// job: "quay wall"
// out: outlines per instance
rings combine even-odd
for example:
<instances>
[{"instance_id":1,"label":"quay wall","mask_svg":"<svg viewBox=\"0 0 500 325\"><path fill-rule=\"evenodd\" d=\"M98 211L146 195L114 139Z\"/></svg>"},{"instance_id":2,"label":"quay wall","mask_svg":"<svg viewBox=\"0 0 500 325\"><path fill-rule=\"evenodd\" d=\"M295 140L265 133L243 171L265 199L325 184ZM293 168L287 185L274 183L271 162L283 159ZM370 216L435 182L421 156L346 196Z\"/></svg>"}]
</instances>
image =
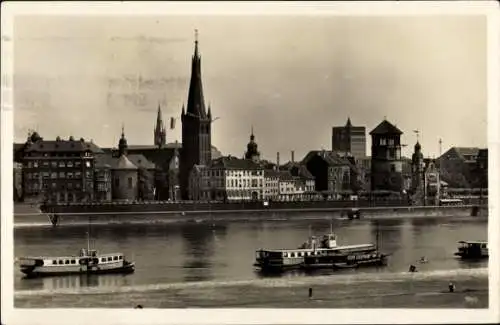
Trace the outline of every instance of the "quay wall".
<instances>
[{"instance_id":1,"label":"quay wall","mask_svg":"<svg viewBox=\"0 0 500 325\"><path fill-rule=\"evenodd\" d=\"M42 207L43 211L33 214L17 214L14 218L14 224L18 226L34 224L46 225L55 224L85 224L89 222L102 224L125 223L191 222L218 221L285 220L318 219L348 219L349 214L352 209L358 210L362 219L374 219L424 217L486 217L488 213L488 205L436 206L407 206L394 204L381 206L357 206L351 201L339 202L322 201L318 202L272 202L267 206L263 206L262 202L228 203L139 203L68 205L57 205Z\"/></svg>"}]
</instances>

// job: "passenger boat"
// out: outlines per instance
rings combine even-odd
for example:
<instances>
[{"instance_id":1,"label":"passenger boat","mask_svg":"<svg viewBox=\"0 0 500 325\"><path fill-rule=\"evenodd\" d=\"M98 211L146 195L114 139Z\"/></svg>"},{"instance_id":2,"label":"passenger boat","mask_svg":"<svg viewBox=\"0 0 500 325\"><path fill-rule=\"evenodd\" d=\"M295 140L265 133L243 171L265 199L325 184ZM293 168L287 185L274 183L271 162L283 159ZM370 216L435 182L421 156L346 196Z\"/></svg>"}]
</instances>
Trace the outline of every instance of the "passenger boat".
<instances>
[{"instance_id":1,"label":"passenger boat","mask_svg":"<svg viewBox=\"0 0 500 325\"><path fill-rule=\"evenodd\" d=\"M50 257L22 257L17 260L21 272L28 277L34 277L53 276L77 274L100 274L119 273L126 274L135 272L135 263L127 261L122 253L100 254L94 249L90 249L90 230L87 233L87 249L81 248L79 255Z\"/></svg>"},{"instance_id":2,"label":"passenger boat","mask_svg":"<svg viewBox=\"0 0 500 325\"><path fill-rule=\"evenodd\" d=\"M28 277L34 277L53 276L77 274L89 274L132 273L135 269L135 264L126 260L122 253L100 254L95 250L81 249L80 254L76 256L42 257L22 257L18 259L21 272Z\"/></svg>"},{"instance_id":3,"label":"passenger boat","mask_svg":"<svg viewBox=\"0 0 500 325\"><path fill-rule=\"evenodd\" d=\"M455 256L459 256L463 259L477 259L488 258L489 256L488 246L486 241L458 241L458 250L455 254Z\"/></svg>"},{"instance_id":4,"label":"passenger boat","mask_svg":"<svg viewBox=\"0 0 500 325\"><path fill-rule=\"evenodd\" d=\"M258 268L262 271L280 272L293 269L344 268L357 267L363 265L384 265L387 260L387 255L379 253L376 246L372 244L363 244L343 246L337 246L336 236L332 231L328 234L324 235L321 239L311 236L303 245L296 249L276 249L266 250L262 249L256 251L256 259L254 266Z\"/></svg>"}]
</instances>

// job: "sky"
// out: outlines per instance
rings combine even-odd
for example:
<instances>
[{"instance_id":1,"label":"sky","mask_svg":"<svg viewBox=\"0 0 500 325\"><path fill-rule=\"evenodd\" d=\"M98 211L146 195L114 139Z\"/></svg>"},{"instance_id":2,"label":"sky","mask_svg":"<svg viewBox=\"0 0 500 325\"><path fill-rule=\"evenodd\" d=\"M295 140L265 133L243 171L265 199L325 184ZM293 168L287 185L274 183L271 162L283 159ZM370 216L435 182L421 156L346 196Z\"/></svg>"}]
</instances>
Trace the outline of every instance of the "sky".
<instances>
[{"instance_id":1,"label":"sky","mask_svg":"<svg viewBox=\"0 0 500 325\"><path fill-rule=\"evenodd\" d=\"M30 129L35 129L47 140L58 136L91 139L101 147L116 146L123 126L129 144L152 145L156 111L160 103L166 123L172 117L176 118L176 129L167 131L167 142L181 141L180 109L187 101L191 62L194 46L194 30L198 29L205 101L211 105L213 117L220 117L212 124L212 143L224 154L243 156L252 126L263 159L275 160L276 152L280 152L282 162L290 159L290 152L294 149L296 159L302 159L309 150L331 149L331 127L345 125L348 116L355 126L366 126L369 152L369 132L385 118L403 131L404 155L410 156L416 141L414 130L419 130L424 156L439 156L439 138L442 138L442 152L453 146L487 147L487 61L486 19L481 16L418 16L144 16L34 16L16 17L14 24L14 136L16 142L24 142Z\"/></svg>"}]
</instances>

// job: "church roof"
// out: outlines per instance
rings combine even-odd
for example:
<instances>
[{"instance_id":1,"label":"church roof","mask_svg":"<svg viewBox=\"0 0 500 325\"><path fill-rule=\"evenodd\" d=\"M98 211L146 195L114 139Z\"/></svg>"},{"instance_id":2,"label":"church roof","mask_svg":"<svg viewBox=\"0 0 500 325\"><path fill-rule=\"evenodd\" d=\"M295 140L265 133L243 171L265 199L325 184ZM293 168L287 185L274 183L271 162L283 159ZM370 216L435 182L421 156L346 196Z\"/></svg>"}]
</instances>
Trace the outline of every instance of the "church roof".
<instances>
[{"instance_id":1,"label":"church roof","mask_svg":"<svg viewBox=\"0 0 500 325\"><path fill-rule=\"evenodd\" d=\"M370 132L370 135L400 135L404 133L394 125L389 122L386 120L384 120L375 128Z\"/></svg>"},{"instance_id":2,"label":"church roof","mask_svg":"<svg viewBox=\"0 0 500 325\"><path fill-rule=\"evenodd\" d=\"M126 155L123 155L118 158L115 168L114 166L114 169L126 169L135 170L139 168L131 162L127 157Z\"/></svg>"},{"instance_id":3,"label":"church roof","mask_svg":"<svg viewBox=\"0 0 500 325\"><path fill-rule=\"evenodd\" d=\"M133 164L139 168L150 169L155 169L155 164L147 159L144 155L140 154L128 154L127 157Z\"/></svg>"},{"instance_id":4,"label":"church roof","mask_svg":"<svg viewBox=\"0 0 500 325\"><path fill-rule=\"evenodd\" d=\"M103 151L95 144L91 142L87 142L80 140L40 140L30 145L26 148L26 152L34 152L32 151L41 152L79 152L90 151L94 153L102 153Z\"/></svg>"},{"instance_id":5,"label":"church roof","mask_svg":"<svg viewBox=\"0 0 500 325\"><path fill-rule=\"evenodd\" d=\"M230 156L224 156L217 159L212 160L211 167L218 168L230 169L243 170L258 170L263 169L261 165L249 159L242 159Z\"/></svg>"}]
</instances>

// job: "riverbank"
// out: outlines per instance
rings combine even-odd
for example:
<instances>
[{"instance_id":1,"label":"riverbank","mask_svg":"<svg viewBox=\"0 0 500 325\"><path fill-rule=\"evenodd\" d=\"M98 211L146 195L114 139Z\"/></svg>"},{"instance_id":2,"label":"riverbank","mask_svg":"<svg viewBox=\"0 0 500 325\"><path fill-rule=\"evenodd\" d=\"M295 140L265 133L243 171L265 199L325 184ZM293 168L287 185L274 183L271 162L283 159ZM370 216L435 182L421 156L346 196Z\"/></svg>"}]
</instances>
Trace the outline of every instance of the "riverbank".
<instances>
[{"instance_id":1,"label":"riverbank","mask_svg":"<svg viewBox=\"0 0 500 325\"><path fill-rule=\"evenodd\" d=\"M205 222L228 221L296 220L301 219L347 219L352 218L371 219L409 218L470 217L480 217L484 218L488 216L487 205L480 208L473 206L409 206L377 207L351 208L331 208L327 207L309 208L256 209L216 210L209 209L185 211L153 211L132 209L132 211L101 211L42 213L34 206L23 209L15 205L14 225L17 227L22 226L82 224L86 224L90 221L94 224L138 223Z\"/></svg>"}]
</instances>

